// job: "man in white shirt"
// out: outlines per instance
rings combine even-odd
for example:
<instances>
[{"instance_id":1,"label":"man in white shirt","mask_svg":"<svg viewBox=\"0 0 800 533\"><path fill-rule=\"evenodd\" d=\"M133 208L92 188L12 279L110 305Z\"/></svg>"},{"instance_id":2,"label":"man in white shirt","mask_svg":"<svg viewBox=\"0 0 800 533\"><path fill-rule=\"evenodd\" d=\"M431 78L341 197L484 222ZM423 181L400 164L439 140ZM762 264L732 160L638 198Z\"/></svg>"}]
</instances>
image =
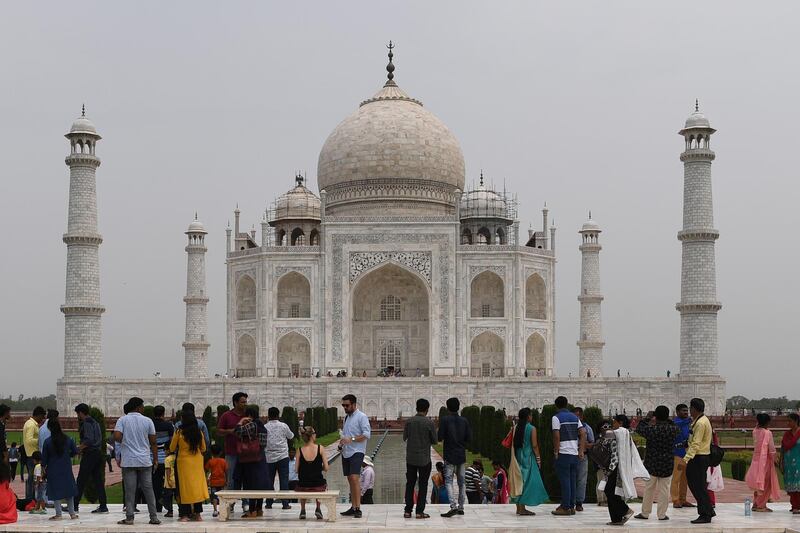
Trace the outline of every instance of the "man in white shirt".
<instances>
[{"instance_id":1,"label":"man in white shirt","mask_svg":"<svg viewBox=\"0 0 800 533\"><path fill-rule=\"evenodd\" d=\"M280 490L288 490L289 476L289 463L288 442L294 439L294 435L287 424L279 420L280 412L277 407L269 407L268 412L268 421L265 426L267 430L267 444L265 451L267 466L267 490L274 490L274 482L276 474L278 474ZM282 506L284 510L291 509L288 500L282 500ZM273 499L266 499L266 509L272 509Z\"/></svg>"}]
</instances>

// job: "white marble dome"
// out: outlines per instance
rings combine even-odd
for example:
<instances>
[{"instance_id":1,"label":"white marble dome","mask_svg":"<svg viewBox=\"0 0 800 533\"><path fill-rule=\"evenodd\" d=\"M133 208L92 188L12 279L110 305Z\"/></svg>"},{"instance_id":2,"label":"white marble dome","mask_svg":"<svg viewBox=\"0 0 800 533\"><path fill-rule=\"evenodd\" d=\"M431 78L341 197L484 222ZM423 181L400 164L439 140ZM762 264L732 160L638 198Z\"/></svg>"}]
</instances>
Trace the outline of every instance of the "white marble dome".
<instances>
[{"instance_id":1,"label":"white marble dome","mask_svg":"<svg viewBox=\"0 0 800 533\"><path fill-rule=\"evenodd\" d=\"M298 177L296 186L292 189L278 198L272 215L272 220L292 219L297 220L307 219L314 220L320 220L321 203L318 197L302 183L302 177Z\"/></svg>"},{"instance_id":2,"label":"white marble dome","mask_svg":"<svg viewBox=\"0 0 800 533\"><path fill-rule=\"evenodd\" d=\"M508 219L509 215L505 199L498 193L486 187L482 183L475 189L467 192L463 195L461 204L460 215L461 219L470 218L487 218Z\"/></svg>"},{"instance_id":3,"label":"white marble dome","mask_svg":"<svg viewBox=\"0 0 800 533\"><path fill-rule=\"evenodd\" d=\"M360 107L338 125L328 137L321 150L318 161L318 183L320 190L328 190L344 184L366 180L383 180L388 181L423 180L444 185L453 190L464 188L464 158L458 141L442 121L422 106L421 102L410 97L391 81L371 98L361 103Z\"/></svg>"},{"instance_id":4,"label":"white marble dome","mask_svg":"<svg viewBox=\"0 0 800 533\"><path fill-rule=\"evenodd\" d=\"M685 123L685 129L694 128L710 128L710 123L703 113L698 111L694 111L687 119Z\"/></svg>"},{"instance_id":5,"label":"white marble dome","mask_svg":"<svg viewBox=\"0 0 800 533\"><path fill-rule=\"evenodd\" d=\"M207 233L204 226L202 222L200 222L196 217L189 225L186 233Z\"/></svg>"},{"instance_id":6,"label":"white marble dome","mask_svg":"<svg viewBox=\"0 0 800 533\"><path fill-rule=\"evenodd\" d=\"M583 225L580 232L600 232L601 230L600 226L595 221L590 218Z\"/></svg>"},{"instance_id":7,"label":"white marble dome","mask_svg":"<svg viewBox=\"0 0 800 533\"><path fill-rule=\"evenodd\" d=\"M80 116L73 123L70 129L70 134L87 134L95 136L99 136L98 135L96 128L92 122L84 116Z\"/></svg>"}]
</instances>

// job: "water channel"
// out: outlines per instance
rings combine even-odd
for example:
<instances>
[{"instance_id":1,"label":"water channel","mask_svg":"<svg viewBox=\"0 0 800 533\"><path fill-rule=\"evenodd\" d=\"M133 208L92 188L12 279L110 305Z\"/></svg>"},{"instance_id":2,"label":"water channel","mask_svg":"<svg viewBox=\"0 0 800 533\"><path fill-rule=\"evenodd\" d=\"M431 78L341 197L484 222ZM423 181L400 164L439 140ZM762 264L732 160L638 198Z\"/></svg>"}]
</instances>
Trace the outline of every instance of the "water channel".
<instances>
[{"instance_id":1,"label":"water channel","mask_svg":"<svg viewBox=\"0 0 800 533\"><path fill-rule=\"evenodd\" d=\"M405 461L405 445L401 432L390 432L383 438L385 431L375 431L367 446L367 453L373 458L375 474L375 485L373 491L374 504L395 504L402 503L404 499L406 466ZM342 474L341 459L337 457L330 465L326 478L330 489L340 491L340 501L345 502L349 501L349 488L346 480ZM381 443L378 452L374 455L375 449Z\"/></svg>"}]
</instances>

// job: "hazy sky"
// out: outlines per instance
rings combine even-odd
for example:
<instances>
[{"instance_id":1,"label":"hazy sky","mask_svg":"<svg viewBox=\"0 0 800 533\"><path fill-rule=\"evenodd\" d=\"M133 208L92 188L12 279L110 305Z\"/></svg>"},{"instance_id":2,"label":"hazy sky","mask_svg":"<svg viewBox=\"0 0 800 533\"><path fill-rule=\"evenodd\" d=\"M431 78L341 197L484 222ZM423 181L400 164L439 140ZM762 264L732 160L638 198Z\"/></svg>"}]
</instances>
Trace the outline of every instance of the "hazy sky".
<instances>
[{"instance_id":1,"label":"hazy sky","mask_svg":"<svg viewBox=\"0 0 800 533\"><path fill-rule=\"evenodd\" d=\"M697 98L717 132L712 142L718 158L713 166L719 300L720 370L728 379L728 394L797 396L797 312L793 302L799 295L795 215L800 189L796 179L800 81L797 69L799 4L795 2L605 2L601 3L549 2L82 2L4 2L0 19L0 153L3 157L0 178L0 357L0 395L51 393L63 371L65 244L69 174L63 160L69 149L64 135L84 102L101 135L98 192L102 283L104 367L110 376L182 375L186 269L185 230L196 209L207 228L210 359L211 373L225 368L225 225L238 201L246 227L258 222L266 205L292 186L295 169L305 169L315 190L318 151L333 128L385 82L386 40L394 39L397 84L445 121L462 144L469 183L483 169L488 179L519 194L521 229L541 227L541 206L546 200L557 225L557 372L563 375L577 370L580 260L578 231L589 208L603 229L601 261L606 374L661 375L679 365L680 244L676 238L682 219L682 140L677 134Z\"/></svg>"}]
</instances>

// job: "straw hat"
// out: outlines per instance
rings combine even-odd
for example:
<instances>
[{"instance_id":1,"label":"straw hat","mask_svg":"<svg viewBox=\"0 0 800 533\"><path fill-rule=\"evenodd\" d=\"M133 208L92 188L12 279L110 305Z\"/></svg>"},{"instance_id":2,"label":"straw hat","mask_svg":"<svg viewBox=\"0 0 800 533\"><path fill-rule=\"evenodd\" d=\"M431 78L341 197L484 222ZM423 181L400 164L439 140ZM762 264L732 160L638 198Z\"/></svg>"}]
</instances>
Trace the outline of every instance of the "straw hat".
<instances>
[{"instance_id":1,"label":"straw hat","mask_svg":"<svg viewBox=\"0 0 800 533\"><path fill-rule=\"evenodd\" d=\"M374 467L374 464L370 457L371 456L364 456L363 463L370 466L370 467Z\"/></svg>"}]
</instances>

